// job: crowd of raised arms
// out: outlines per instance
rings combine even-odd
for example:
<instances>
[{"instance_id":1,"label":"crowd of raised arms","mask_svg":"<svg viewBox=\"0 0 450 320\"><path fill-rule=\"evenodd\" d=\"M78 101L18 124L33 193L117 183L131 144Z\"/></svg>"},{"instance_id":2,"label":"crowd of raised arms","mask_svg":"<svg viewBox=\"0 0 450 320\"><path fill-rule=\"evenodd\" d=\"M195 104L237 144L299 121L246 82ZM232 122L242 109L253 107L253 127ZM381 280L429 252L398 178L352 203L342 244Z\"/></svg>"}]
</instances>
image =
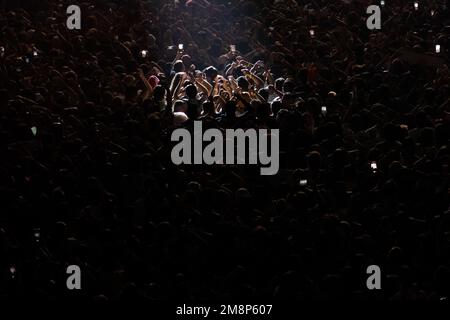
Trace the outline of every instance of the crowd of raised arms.
<instances>
[{"instance_id":1,"label":"crowd of raised arms","mask_svg":"<svg viewBox=\"0 0 450 320\"><path fill-rule=\"evenodd\" d=\"M366 9L373 1L241 0L116 0L78 1L72 0L2 1L0 19L0 297L25 296L57 298L79 296L99 299L140 298L154 300L179 299L200 301L236 298L299 299L444 299L450 296L449 129L449 72L450 20L447 1L420 1L417 9L407 0L388 0L382 10L381 30L368 30ZM220 165L174 165L171 160L171 132L177 128L191 129L194 121L202 121L203 128L243 128L280 129L280 172L274 176L260 176L258 166ZM66 266L78 264L82 273L82 290L66 290ZM371 265L381 266L383 291L368 291L366 268ZM81 30L68 30L66 7L75 4L81 7Z\"/></svg>"}]
</instances>

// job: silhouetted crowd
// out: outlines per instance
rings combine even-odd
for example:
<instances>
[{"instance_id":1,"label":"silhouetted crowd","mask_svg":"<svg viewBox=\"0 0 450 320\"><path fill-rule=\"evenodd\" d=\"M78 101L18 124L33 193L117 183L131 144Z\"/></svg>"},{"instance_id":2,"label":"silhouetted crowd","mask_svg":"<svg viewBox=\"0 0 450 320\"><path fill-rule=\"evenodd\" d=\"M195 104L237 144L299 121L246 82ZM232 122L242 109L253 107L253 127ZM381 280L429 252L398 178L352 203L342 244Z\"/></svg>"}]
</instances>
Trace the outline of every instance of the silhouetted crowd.
<instances>
[{"instance_id":1,"label":"silhouetted crowd","mask_svg":"<svg viewBox=\"0 0 450 320\"><path fill-rule=\"evenodd\" d=\"M382 30L368 30L366 8L374 1L356 0L329 1L285 0L116 0L78 1L68 0L15 1L2 0L0 22L0 297L131 299L202 301L240 299L272 301L280 299L317 300L329 299L444 300L450 298L449 130L450 124L448 50L450 43L449 1L420 1L417 11L410 0L388 0L382 10ZM194 121L203 121L203 128L234 129L262 128L280 130L280 172L274 176L261 176L256 165L173 165L171 134L175 128L191 129ZM78 264L82 275L82 291L66 289L66 267ZM381 266L382 290L367 290L367 269L371 265ZM68 30L66 7L75 4L81 7L81 30Z\"/></svg>"}]
</instances>

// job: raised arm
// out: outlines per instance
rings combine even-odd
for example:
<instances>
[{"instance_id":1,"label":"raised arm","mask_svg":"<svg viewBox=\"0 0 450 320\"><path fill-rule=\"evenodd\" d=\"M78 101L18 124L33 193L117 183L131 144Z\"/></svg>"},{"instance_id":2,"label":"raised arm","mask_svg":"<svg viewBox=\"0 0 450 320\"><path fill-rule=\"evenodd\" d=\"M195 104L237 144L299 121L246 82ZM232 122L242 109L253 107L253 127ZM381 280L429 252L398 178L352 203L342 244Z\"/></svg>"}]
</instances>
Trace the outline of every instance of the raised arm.
<instances>
[{"instance_id":1,"label":"raised arm","mask_svg":"<svg viewBox=\"0 0 450 320\"><path fill-rule=\"evenodd\" d=\"M146 93L145 91L143 99L145 99L144 100L149 98L153 93L153 87L152 87L147 79L144 74L142 69L138 69L138 73L141 80L144 84L146 88Z\"/></svg>"}]
</instances>

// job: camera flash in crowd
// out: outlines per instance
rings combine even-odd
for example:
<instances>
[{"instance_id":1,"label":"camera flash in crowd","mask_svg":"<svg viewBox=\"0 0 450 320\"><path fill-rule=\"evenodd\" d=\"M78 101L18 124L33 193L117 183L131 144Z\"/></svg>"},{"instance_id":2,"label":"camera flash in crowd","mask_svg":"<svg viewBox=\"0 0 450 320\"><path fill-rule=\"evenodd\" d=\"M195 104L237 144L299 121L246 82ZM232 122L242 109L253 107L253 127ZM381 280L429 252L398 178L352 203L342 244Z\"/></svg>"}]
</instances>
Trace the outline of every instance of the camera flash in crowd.
<instances>
[{"instance_id":1,"label":"camera flash in crowd","mask_svg":"<svg viewBox=\"0 0 450 320\"><path fill-rule=\"evenodd\" d=\"M231 45L230 48L232 53L234 54L236 51L236 45Z\"/></svg>"},{"instance_id":2,"label":"camera flash in crowd","mask_svg":"<svg viewBox=\"0 0 450 320\"><path fill-rule=\"evenodd\" d=\"M31 130L32 133L35 137L37 134L37 128L36 127L32 127Z\"/></svg>"},{"instance_id":3,"label":"camera flash in crowd","mask_svg":"<svg viewBox=\"0 0 450 320\"><path fill-rule=\"evenodd\" d=\"M376 162L374 161L370 163L371 167L371 168L374 172L377 171L378 167Z\"/></svg>"},{"instance_id":4,"label":"camera flash in crowd","mask_svg":"<svg viewBox=\"0 0 450 320\"><path fill-rule=\"evenodd\" d=\"M38 55L38 53L35 49L33 52L33 57L37 57Z\"/></svg>"},{"instance_id":5,"label":"camera flash in crowd","mask_svg":"<svg viewBox=\"0 0 450 320\"><path fill-rule=\"evenodd\" d=\"M40 234L40 229L38 228L37 227L34 231L34 237L36 242L39 242L40 240L41 232Z\"/></svg>"},{"instance_id":6,"label":"camera flash in crowd","mask_svg":"<svg viewBox=\"0 0 450 320\"><path fill-rule=\"evenodd\" d=\"M142 58L146 58L148 54L148 51L146 50L142 50L141 53Z\"/></svg>"},{"instance_id":7,"label":"camera flash in crowd","mask_svg":"<svg viewBox=\"0 0 450 320\"><path fill-rule=\"evenodd\" d=\"M414 3L414 7L416 11L417 11L419 7L419 3L417 1L415 2Z\"/></svg>"},{"instance_id":8,"label":"camera flash in crowd","mask_svg":"<svg viewBox=\"0 0 450 320\"><path fill-rule=\"evenodd\" d=\"M323 115L326 115L327 113L327 107L326 106L322 106L321 110Z\"/></svg>"},{"instance_id":9,"label":"camera flash in crowd","mask_svg":"<svg viewBox=\"0 0 450 320\"><path fill-rule=\"evenodd\" d=\"M300 180L300 184L299 182L300 186L306 186L308 182L306 179Z\"/></svg>"},{"instance_id":10,"label":"camera flash in crowd","mask_svg":"<svg viewBox=\"0 0 450 320\"><path fill-rule=\"evenodd\" d=\"M310 31L310 35L313 39L315 35L315 30L311 29Z\"/></svg>"},{"instance_id":11,"label":"camera flash in crowd","mask_svg":"<svg viewBox=\"0 0 450 320\"><path fill-rule=\"evenodd\" d=\"M179 43L178 48L180 51L184 50L184 44L180 44Z\"/></svg>"},{"instance_id":12,"label":"camera flash in crowd","mask_svg":"<svg viewBox=\"0 0 450 320\"><path fill-rule=\"evenodd\" d=\"M438 43L435 47L435 51L436 53L440 53L441 49L440 45Z\"/></svg>"},{"instance_id":13,"label":"camera flash in crowd","mask_svg":"<svg viewBox=\"0 0 450 320\"><path fill-rule=\"evenodd\" d=\"M383 0L381 0L380 4L383 8L385 5L385 1Z\"/></svg>"},{"instance_id":14,"label":"camera flash in crowd","mask_svg":"<svg viewBox=\"0 0 450 320\"><path fill-rule=\"evenodd\" d=\"M14 279L16 274L16 270L15 266L11 266L9 270L11 275L11 279L12 278Z\"/></svg>"},{"instance_id":15,"label":"camera flash in crowd","mask_svg":"<svg viewBox=\"0 0 450 320\"><path fill-rule=\"evenodd\" d=\"M5 49L2 45L0 48L0 56L3 57L5 53Z\"/></svg>"},{"instance_id":16,"label":"camera flash in crowd","mask_svg":"<svg viewBox=\"0 0 450 320\"><path fill-rule=\"evenodd\" d=\"M435 15L435 11L433 10L431 10L431 16L433 17Z\"/></svg>"}]
</instances>

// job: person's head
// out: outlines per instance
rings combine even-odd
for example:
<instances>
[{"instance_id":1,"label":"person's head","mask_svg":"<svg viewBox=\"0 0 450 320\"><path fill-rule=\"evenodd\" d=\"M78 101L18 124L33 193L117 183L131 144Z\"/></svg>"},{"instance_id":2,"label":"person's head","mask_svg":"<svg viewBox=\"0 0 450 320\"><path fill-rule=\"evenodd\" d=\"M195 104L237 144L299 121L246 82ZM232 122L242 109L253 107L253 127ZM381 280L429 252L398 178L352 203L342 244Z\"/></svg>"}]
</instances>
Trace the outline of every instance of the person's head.
<instances>
[{"instance_id":1,"label":"person's head","mask_svg":"<svg viewBox=\"0 0 450 320\"><path fill-rule=\"evenodd\" d=\"M198 91L195 85L191 84L187 86L185 90L186 92L186 96L190 99L196 99L196 97L198 93Z\"/></svg>"},{"instance_id":2,"label":"person's head","mask_svg":"<svg viewBox=\"0 0 450 320\"><path fill-rule=\"evenodd\" d=\"M188 101L187 108L187 115L190 120L196 120L199 116L199 110L197 105L192 103L189 103Z\"/></svg>"},{"instance_id":3,"label":"person's head","mask_svg":"<svg viewBox=\"0 0 450 320\"><path fill-rule=\"evenodd\" d=\"M435 272L434 279L434 286L436 289L438 294L443 295L448 295L449 293L450 281L450 269L446 266L440 265L442 266L437 267Z\"/></svg>"},{"instance_id":4,"label":"person's head","mask_svg":"<svg viewBox=\"0 0 450 320\"><path fill-rule=\"evenodd\" d=\"M263 98L264 98L265 101L268 101L269 97L269 93L268 89L265 88L261 88L258 92L259 95Z\"/></svg>"},{"instance_id":5,"label":"person's head","mask_svg":"<svg viewBox=\"0 0 450 320\"><path fill-rule=\"evenodd\" d=\"M191 66L192 62L192 58L188 55L183 55L183 58L182 56L181 60L183 63L185 68L189 68Z\"/></svg>"},{"instance_id":6,"label":"person's head","mask_svg":"<svg viewBox=\"0 0 450 320\"><path fill-rule=\"evenodd\" d=\"M159 78L157 76L153 75L151 76L150 76L148 80L150 84L153 87L151 88L155 88L160 82Z\"/></svg>"},{"instance_id":7,"label":"person's head","mask_svg":"<svg viewBox=\"0 0 450 320\"><path fill-rule=\"evenodd\" d=\"M285 94L282 99L283 108L289 109L293 107L295 105L296 99L294 95L289 93L287 94Z\"/></svg>"},{"instance_id":8,"label":"person's head","mask_svg":"<svg viewBox=\"0 0 450 320\"><path fill-rule=\"evenodd\" d=\"M215 108L213 103L209 101L205 101L202 106L203 108L203 114L206 115L214 115L215 113Z\"/></svg>"},{"instance_id":9,"label":"person's head","mask_svg":"<svg viewBox=\"0 0 450 320\"><path fill-rule=\"evenodd\" d=\"M112 103L111 105L113 110L118 110L122 109L123 103L123 101L121 97L120 96L116 96L112 98Z\"/></svg>"},{"instance_id":10,"label":"person's head","mask_svg":"<svg viewBox=\"0 0 450 320\"><path fill-rule=\"evenodd\" d=\"M213 49L215 51L219 51L222 47L223 43L222 45L222 40L220 38L216 38L211 41L211 49Z\"/></svg>"},{"instance_id":11,"label":"person's head","mask_svg":"<svg viewBox=\"0 0 450 320\"><path fill-rule=\"evenodd\" d=\"M186 113L187 111L187 103L185 101L181 100L177 100L174 105L174 112L181 112Z\"/></svg>"},{"instance_id":12,"label":"person's head","mask_svg":"<svg viewBox=\"0 0 450 320\"><path fill-rule=\"evenodd\" d=\"M176 73L183 72L185 71L185 67L183 62L182 60L178 60L174 63L173 67L173 71Z\"/></svg>"},{"instance_id":13,"label":"person's head","mask_svg":"<svg viewBox=\"0 0 450 320\"><path fill-rule=\"evenodd\" d=\"M295 87L295 83L293 79L289 78L285 80L283 86L283 92L286 93L290 93L294 92Z\"/></svg>"},{"instance_id":14,"label":"person's head","mask_svg":"<svg viewBox=\"0 0 450 320\"><path fill-rule=\"evenodd\" d=\"M204 69L203 73L206 75L208 81L210 82L214 81L218 74L219 74L217 69L215 68L216 67L210 66L205 69Z\"/></svg>"},{"instance_id":15,"label":"person's head","mask_svg":"<svg viewBox=\"0 0 450 320\"><path fill-rule=\"evenodd\" d=\"M316 151L313 151L308 154L308 167L313 170L317 170L320 168L321 164L321 155L320 153Z\"/></svg>"},{"instance_id":16,"label":"person's head","mask_svg":"<svg viewBox=\"0 0 450 320\"><path fill-rule=\"evenodd\" d=\"M247 79L243 76L242 76L238 78L237 81L238 86L244 91L248 91L249 89L249 83Z\"/></svg>"},{"instance_id":17,"label":"person's head","mask_svg":"<svg viewBox=\"0 0 450 320\"><path fill-rule=\"evenodd\" d=\"M155 36L152 34L148 34L148 39L147 37L149 47L151 47L155 45L157 40Z\"/></svg>"},{"instance_id":18,"label":"person's head","mask_svg":"<svg viewBox=\"0 0 450 320\"><path fill-rule=\"evenodd\" d=\"M301 97L297 97L299 98L296 98L295 107L296 110L303 112L305 109L306 102Z\"/></svg>"},{"instance_id":19,"label":"person's head","mask_svg":"<svg viewBox=\"0 0 450 320\"><path fill-rule=\"evenodd\" d=\"M184 124L185 122L189 120L188 117L185 112L174 112L173 119L173 124L176 126L180 126Z\"/></svg>"},{"instance_id":20,"label":"person's head","mask_svg":"<svg viewBox=\"0 0 450 320\"><path fill-rule=\"evenodd\" d=\"M277 114L276 116L276 120L281 128L287 128L289 124L290 120L290 114L288 110L284 109L280 109Z\"/></svg>"},{"instance_id":21,"label":"person's head","mask_svg":"<svg viewBox=\"0 0 450 320\"><path fill-rule=\"evenodd\" d=\"M283 90L283 86L285 82L285 79L283 78L277 78L275 82L275 86L276 90L281 91Z\"/></svg>"},{"instance_id":22,"label":"person's head","mask_svg":"<svg viewBox=\"0 0 450 320\"><path fill-rule=\"evenodd\" d=\"M153 93L154 99L156 101L160 101L164 99L165 95L165 90L162 86L158 85L159 86L156 86Z\"/></svg>"},{"instance_id":23,"label":"person's head","mask_svg":"<svg viewBox=\"0 0 450 320\"><path fill-rule=\"evenodd\" d=\"M404 65L402 60L398 58L392 61L389 71L390 72L398 75L404 72Z\"/></svg>"},{"instance_id":24,"label":"person's head","mask_svg":"<svg viewBox=\"0 0 450 320\"><path fill-rule=\"evenodd\" d=\"M174 69L174 64L173 66L172 62L162 62L161 66L162 65L164 69L165 70L163 70L166 77L168 77Z\"/></svg>"},{"instance_id":25,"label":"person's head","mask_svg":"<svg viewBox=\"0 0 450 320\"><path fill-rule=\"evenodd\" d=\"M227 101L224 107L224 110L227 117L234 118L236 114L236 102L234 101Z\"/></svg>"},{"instance_id":26,"label":"person's head","mask_svg":"<svg viewBox=\"0 0 450 320\"><path fill-rule=\"evenodd\" d=\"M270 105L267 103L261 103L257 105L256 112L258 119L263 120L268 118L269 116L270 118L271 112Z\"/></svg>"},{"instance_id":27,"label":"person's head","mask_svg":"<svg viewBox=\"0 0 450 320\"><path fill-rule=\"evenodd\" d=\"M274 100L271 105L271 109L273 114L274 115L276 116L280 110L281 110L283 105L282 104L281 100Z\"/></svg>"}]
</instances>

